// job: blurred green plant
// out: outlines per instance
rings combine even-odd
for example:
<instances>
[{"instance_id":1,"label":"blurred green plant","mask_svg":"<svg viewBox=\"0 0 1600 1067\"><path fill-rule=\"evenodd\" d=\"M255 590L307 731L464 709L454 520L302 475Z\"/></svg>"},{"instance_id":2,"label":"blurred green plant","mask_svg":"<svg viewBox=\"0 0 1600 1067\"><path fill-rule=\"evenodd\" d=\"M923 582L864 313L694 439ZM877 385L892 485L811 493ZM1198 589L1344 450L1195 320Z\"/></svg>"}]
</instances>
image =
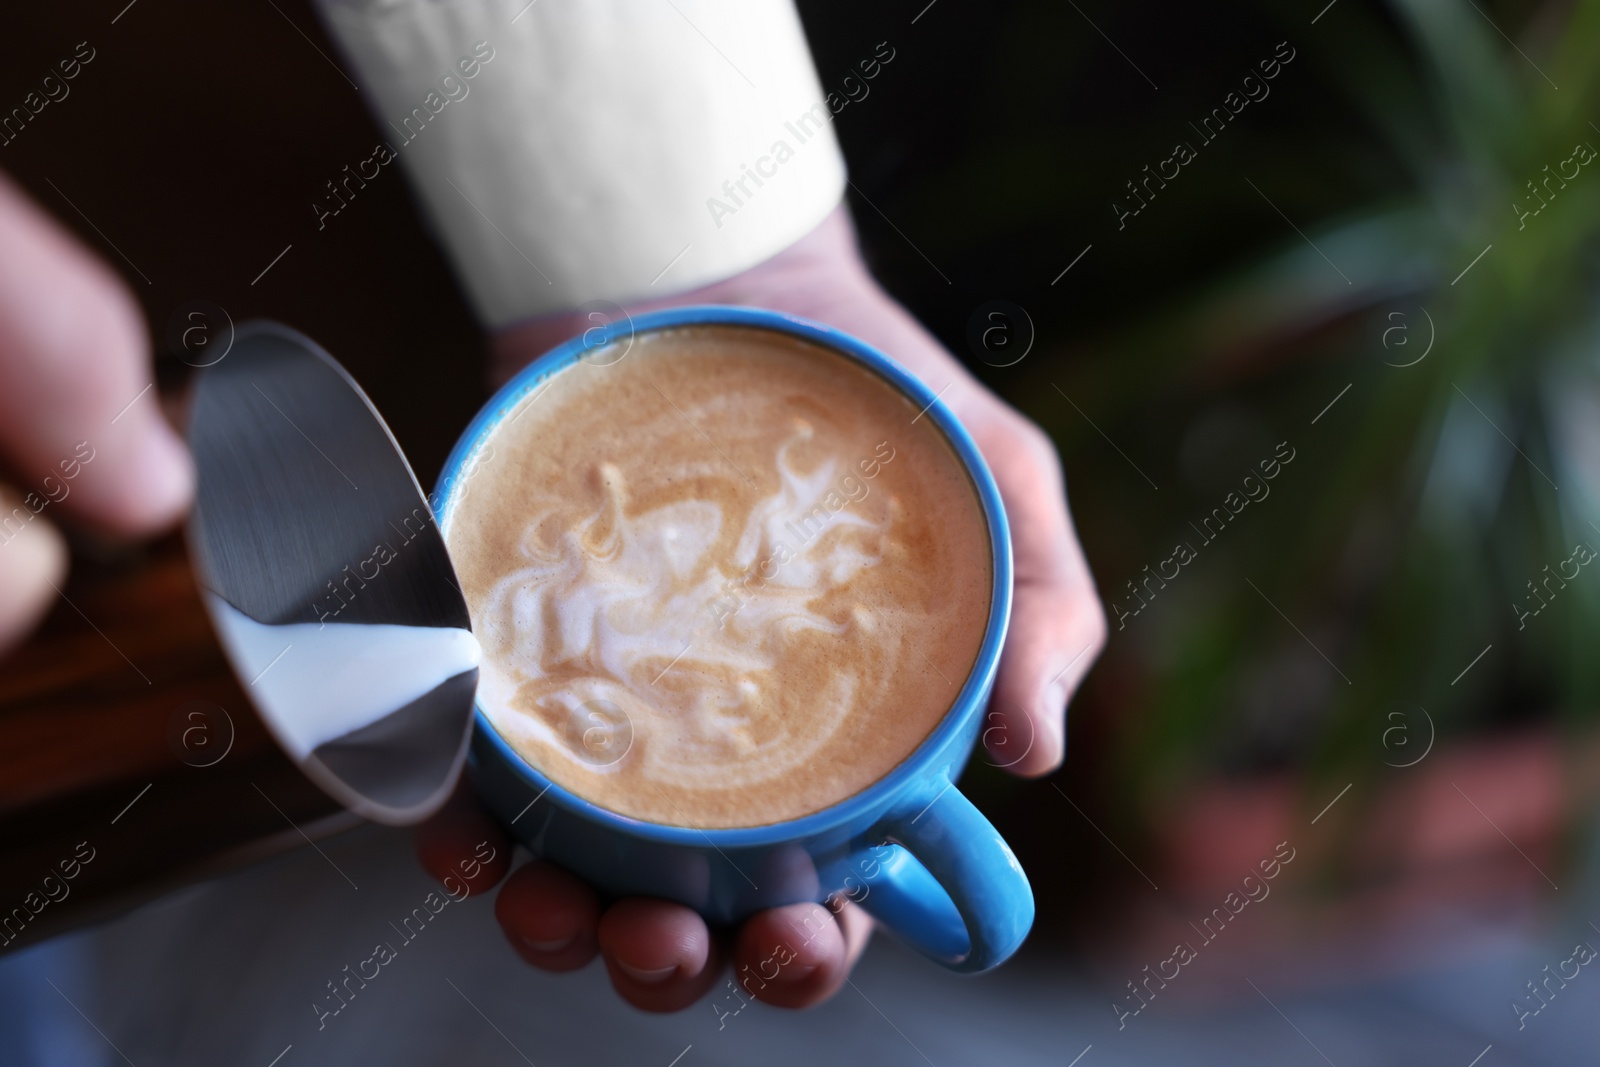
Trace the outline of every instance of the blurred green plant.
<instances>
[{"instance_id":1,"label":"blurred green plant","mask_svg":"<svg viewBox=\"0 0 1600 1067\"><path fill-rule=\"evenodd\" d=\"M1509 720L1593 720L1600 707L1600 567L1569 576L1576 543L1600 548L1600 304L1596 304L1600 219L1600 4L1548 5L1517 29L1475 4L1396 0L1388 14L1351 6L1323 55L1360 58L1322 69L1404 165L1406 186L1331 219L1303 220L1277 251L1080 348L1093 353L1071 386L1115 440L1168 441L1201 472L1175 507L1172 492L1112 493L1122 530L1166 529L1206 557L1156 592L1159 611L1126 619L1108 602L1113 632L1105 670L1136 722L1122 733L1118 782L1148 800L1214 768L1252 770L1290 764L1316 782L1373 781L1383 761L1404 762L1382 748L1390 711L1428 707L1442 740ZM1282 438L1304 456L1209 546L1192 531L1261 450ZM1102 594L1130 609L1140 606L1126 582L1141 582L1171 549L1141 534L1097 558ZM1152 424L1151 382L1182 381L1183 407L1199 414L1185 433ZM1263 157L1250 163L1262 190L1294 185L1299 159ZM1206 462L1206 425L1226 440L1233 467ZM1065 406L1057 422L1079 443L1093 440ZM1074 504L1085 515L1097 505L1079 489ZM1041 374L1030 387L1062 390Z\"/></svg>"}]
</instances>

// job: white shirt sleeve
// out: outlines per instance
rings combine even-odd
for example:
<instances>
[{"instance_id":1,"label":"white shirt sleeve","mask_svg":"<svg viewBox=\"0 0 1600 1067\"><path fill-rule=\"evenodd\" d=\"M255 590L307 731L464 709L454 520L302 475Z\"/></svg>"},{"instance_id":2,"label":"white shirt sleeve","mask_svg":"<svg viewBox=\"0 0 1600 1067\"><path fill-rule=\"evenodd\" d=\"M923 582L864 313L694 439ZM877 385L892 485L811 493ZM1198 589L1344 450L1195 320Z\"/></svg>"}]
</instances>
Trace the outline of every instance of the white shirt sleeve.
<instances>
[{"instance_id":1,"label":"white shirt sleeve","mask_svg":"<svg viewBox=\"0 0 1600 1067\"><path fill-rule=\"evenodd\" d=\"M774 255L819 224L841 199L845 169L798 17L790 0L316 0L388 141L360 170L363 176L396 158L405 167L482 321L491 327L600 299L618 302L697 287L731 276ZM317 210L322 226L340 202L332 195Z\"/></svg>"}]
</instances>

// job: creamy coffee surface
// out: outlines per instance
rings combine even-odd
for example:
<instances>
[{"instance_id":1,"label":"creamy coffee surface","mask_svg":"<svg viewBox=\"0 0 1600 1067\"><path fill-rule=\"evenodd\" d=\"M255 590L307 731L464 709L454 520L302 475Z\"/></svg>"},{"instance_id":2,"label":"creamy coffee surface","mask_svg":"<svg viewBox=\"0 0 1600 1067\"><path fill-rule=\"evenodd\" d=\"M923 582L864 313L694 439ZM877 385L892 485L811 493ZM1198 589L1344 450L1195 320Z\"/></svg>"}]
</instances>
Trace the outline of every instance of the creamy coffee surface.
<instances>
[{"instance_id":1,"label":"creamy coffee surface","mask_svg":"<svg viewBox=\"0 0 1600 1067\"><path fill-rule=\"evenodd\" d=\"M708 326L640 334L622 359L604 349L552 377L508 414L465 470L446 537L483 651L479 701L496 729L526 760L572 792L611 810L654 823L709 828L757 826L805 816L862 791L908 756L944 716L972 668L988 621L993 576L988 533L970 476L931 419L875 373L824 349L765 330Z\"/></svg>"}]
</instances>

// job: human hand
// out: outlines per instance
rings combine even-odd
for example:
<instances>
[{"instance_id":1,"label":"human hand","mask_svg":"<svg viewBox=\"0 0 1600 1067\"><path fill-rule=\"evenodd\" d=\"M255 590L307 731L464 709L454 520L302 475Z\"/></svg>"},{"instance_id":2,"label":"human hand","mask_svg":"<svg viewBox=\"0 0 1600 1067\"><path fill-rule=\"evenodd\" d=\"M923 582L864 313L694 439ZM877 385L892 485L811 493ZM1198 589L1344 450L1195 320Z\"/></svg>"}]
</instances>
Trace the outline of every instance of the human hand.
<instances>
[{"instance_id":1,"label":"human hand","mask_svg":"<svg viewBox=\"0 0 1600 1067\"><path fill-rule=\"evenodd\" d=\"M147 339L138 306L117 275L0 173L0 463L6 468L6 482L0 484L0 651L21 640L44 613L63 582L67 565L67 545L53 522L58 514L114 535L147 535L175 521L186 508L193 490L193 470L185 448L163 418L154 392L142 393L153 380Z\"/></svg>"},{"instance_id":2,"label":"human hand","mask_svg":"<svg viewBox=\"0 0 1600 1067\"><path fill-rule=\"evenodd\" d=\"M734 278L697 291L628 306L629 314L688 304L744 304L787 312L837 327L887 353L937 391L978 443L1000 488L1014 540L1015 586L1012 619L982 737L994 762L1024 776L1045 775L1060 764L1064 751L1064 708L1106 638L1105 616L1071 525L1055 447L1042 431L983 387L872 279L859 255L849 217L841 207L810 234L776 257ZM730 956L737 973L753 973L777 944L801 947L777 980L747 991L770 1004L796 1008L822 1002L841 986L867 943L872 920L849 903L792 905L754 915L724 944L694 911L680 904L652 898L623 899L604 908L593 888L551 863L537 862L519 869L500 892L495 911L510 942L528 963L554 972L581 968L600 953L619 995L645 1010L670 1011L690 1006L712 987ZM506 856L504 832L464 793L418 833L419 853L426 868L441 879L485 839ZM535 357L593 324L578 312L518 324L493 341L497 376L504 380Z\"/></svg>"}]
</instances>

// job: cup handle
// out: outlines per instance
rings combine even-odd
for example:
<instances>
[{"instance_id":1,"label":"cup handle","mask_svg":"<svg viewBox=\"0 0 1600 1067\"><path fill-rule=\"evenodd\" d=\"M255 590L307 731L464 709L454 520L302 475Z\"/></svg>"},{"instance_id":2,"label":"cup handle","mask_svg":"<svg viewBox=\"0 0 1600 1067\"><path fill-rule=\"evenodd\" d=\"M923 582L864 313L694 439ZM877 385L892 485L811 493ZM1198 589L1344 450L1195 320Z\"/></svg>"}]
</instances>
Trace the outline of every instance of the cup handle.
<instances>
[{"instance_id":1,"label":"cup handle","mask_svg":"<svg viewBox=\"0 0 1600 1067\"><path fill-rule=\"evenodd\" d=\"M924 955L959 973L977 973L993 968L1011 956L1026 938L1035 917L1035 904L1030 885L1009 845L970 801L947 779L937 793L919 792L916 802L899 807L877 827L885 842L895 847L886 856L882 848L860 848L850 860L863 888L849 894L860 906Z\"/></svg>"}]
</instances>

